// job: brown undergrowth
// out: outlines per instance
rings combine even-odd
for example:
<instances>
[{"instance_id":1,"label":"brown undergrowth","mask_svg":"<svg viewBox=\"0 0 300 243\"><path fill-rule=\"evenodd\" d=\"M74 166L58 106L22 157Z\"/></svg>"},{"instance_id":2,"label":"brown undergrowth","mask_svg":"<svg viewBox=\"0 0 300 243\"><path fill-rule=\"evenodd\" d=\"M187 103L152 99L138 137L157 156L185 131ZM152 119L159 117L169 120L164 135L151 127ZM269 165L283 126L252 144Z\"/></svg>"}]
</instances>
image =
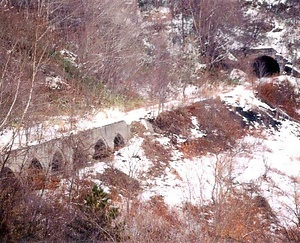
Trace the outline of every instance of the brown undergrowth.
<instances>
[{"instance_id":1,"label":"brown undergrowth","mask_svg":"<svg viewBox=\"0 0 300 243\"><path fill-rule=\"evenodd\" d=\"M241 191L222 197L223 199L214 204L204 205L195 205L188 202L183 205L182 210L175 209L171 209L166 204L161 196L154 196L147 202L133 201L131 206L125 217L126 224L126 233L129 237L129 242L202 242L206 243L211 242L273 242L283 242L287 239L281 233L277 222L267 201L261 196L248 193L249 192Z\"/></svg>"},{"instance_id":2,"label":"brown undergrowth","mask_svg":"<svg viewBox=\"0 0 300 243\"><path fill-rule=\"evenodd\" d=\"M208 233L209 242L281 242L278 233L279 228L276 228L278 224L266 199L261 196L256 195L251 195L246 192L236 192L223 197L217 203L204 206L205 205L193 205L189 203L185 203L183 210L184 215L189 219L190 223L201 225L201 230ZM273 231L271 227L275 227Z\"/></svg>"},{"instance_id":3,"label":"brown undergrowth","mask_svg":"<svg viewBox=\"0 0 300 243\"><path fill-rule=\"evenodd\" d=\"M153 123L156 128L156 131L171 137L173 142L178 145L178 148L188 157L198 156L209 152L216 153L229 149L233 147L237 139L241 138L245 133L245 127L242 118L235 113L229 110L223 102L219 99L209 99L209 100L198 102L186 107L181 107L175 110L161 113ZM206 134L202 137L194 138L191 135L191 129L197 129ZM199 127L195 127L195 124L192 123L191 117L196 117L199 125ZM185 138L185 142L178 144L175 137L181 137Z\"/></svg>"},{"instance_id":4,"label":"brown undergrowth","mask_svg":"<svg viewBox=\"0 0 300 243\"><path fill-rule=\"evenodd\" d=\"M150 159L153 164L153 166L149 169L148 174L155 177L159 175L164 172L165 168L168 167L169 163L171 160L171 148L161 144L160 142L154 139L150 136L145 136L142 145L142 147L144 151L147 158Z\"/></svg>"},{"instance_id":5,"label":"brown undergrowth","mask_svg":"<svg viewBox=\"0 0 300 243\"><path fill-rule=\"evenodd\" d=\"M279 82L275 77L272 81L268 82L263 82L256 88L258 96L267 103L275 108L279 108L285 112L291 117L297 120L300 120L300 116L299 112L296 112L300 109L300 105L299 101L300 99L299 93L295 92L295 87L292 86L288 80L282 81L284 82Z\"/></svg>"},{"instance_id":6,"label":"brown undergrowth","mask_svg":"<svg viewBox=\"0 0 300 243\"><path fill-rule=\"evenodd\" d=\"M111 189L114 201L120 201L119 194L128 198L132 197L137 196L140 190L140 185L138 181L119 170L115 168L107 168L104 173L96 177L96 178L101 180L104 184L109 186Z\"/></svg>"}]
</instances>

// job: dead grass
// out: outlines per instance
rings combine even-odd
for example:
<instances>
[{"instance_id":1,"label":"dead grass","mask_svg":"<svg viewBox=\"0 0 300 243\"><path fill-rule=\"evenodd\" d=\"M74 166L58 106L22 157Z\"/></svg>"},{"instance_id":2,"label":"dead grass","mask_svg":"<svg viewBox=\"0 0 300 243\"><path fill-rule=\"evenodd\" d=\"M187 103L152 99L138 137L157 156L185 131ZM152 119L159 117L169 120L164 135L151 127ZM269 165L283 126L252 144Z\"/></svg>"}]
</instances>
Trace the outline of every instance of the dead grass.
<instances>
[{"instance_id":1,"label":"dead grass","mask_svg":"<svg viewBox=\"0 0 300 243\"><path fill-rule=\"evenodd\" d=\"M232 239L239 242L273 242L270 239L270 232L271 224L275 223L272 217L272 213L270 207L265 199L261 196L251 197L245 194L240 194L236 196L230 195L222 205L215 205L218 206L214 210L214 215L213 215L215 223L214 224L211 233L215 235L217 238L224 239Z\"/></svg>"},{"instance_id":2,"label":"dead grass","mask_svg":"<svg viewBox=\"0 0 300 243\"><path fill-rule=\"evenodd\" d=\"M146 136L142 144L142 147L147 158L152 161L153 165L148 171L147 173L151 176L157 177L163 173L169 164L171 160L171 152L172 152L171 148L166 147L168 146L163 145L152 137L150 136Z\"/></svg>"},{"instance_id":3,"label":"dead grass","mask_svg":"<svg viewBox=\"0 0 300 243\"><path fill-rule=\"evenodd\" d=\"M208 153L206 152L217 153L232 148L235 144L236 140L242 137L245 133L244 125L241 117L231 111L222 103L220 99L211 99L206 101L198 102L184 108L179 108L175 110L161 113L154 122L153 124L156 128L156 131L167 135L171 137L175 135L185 137L187 138L186 142L180 145L179 149L183 152L185 156L192 157ZM191 138L191 129L196 127L192 124L191 117L196 117L200 126L201 131L205 132L206 136L199 138Z\"/></svg>"},{"instance_id":4,"label":"dead grass","mask_svg":"<svg viewBox=\"0 0 300 243\"><path fill-rule=\"evenodd\" d=\"M264 101L275 108L279 108L283 110L285 112L291 117L297 120L300 120L300 114L296 111L300 109L300 104L299 102L300 98L299 94L296 94L293 87L291 85L287 80L282 82L277 81L275 78L270 82L265 82L259 85L258 86L256 90L258 91L257 95Z\"/></svg>"},{"instance_id":5,"label":"dead grass","mask_svg":"<svg viewBox=\"0 0 300 243\"><path fill-rule=\"evenodd\" d=\"M107 168L103 174L97 176L97 179L100 179L104 184L109 186L109 187L114 189L114 195L116 199L119 196L116 194L120 194L128 198L137 196L140 190L140 185L138 181L130 177L126 174L119 170L114 168Z\"/></svg>"},{"instance_id":6,"label":"dead grass","mask_svg":"<svg viewBox=\"0 0 300 243\"><path fill-rule=\"evenodd\" d=\"M190 130L188 129L192 127L191 119L190 121L190 115L185 107L180 107L175 110L167 111L160 113L154 121L153 126L154 124L154 129L158 132L162 132L166 134L173 134L177 135L188 136Z\"/></svg>"},{"instance_id":7,"label":"dead grass","mask_svg":"<svg viewBox=\"0 0 300 243\"><path fill-rule=\"evenodd\" d=\"M272 226L278 225L269 205L266 200L266 199L260 196L252 196L245 193L241 192L236 194L232 194L215 204L207 205L198 205L198 206L187 203L184 205L183 210L184 215L190 222L190 224L194 224L201 225L201 230L209 235L209 242L282 242L281 239L282 236L279 229L271 231Z\"/></svg>"},{"instance_id":8,"label":"dead grass","mask_svg":"<svg viewBox=\"0 0 300 243\"><path fill-rule=\"evenodd\" d=\"M154 196L148 202L142 203L137 201L131 205L130 211L128 213L125 218L126 223L126 234L129 235L129 242L171 242L205 242L209 242L209 240L205 238L205 233L198 231L193 231L191 227L187 224L192 223L182 219L178 214L179 213L169 209L169 208L165 203L162 197L158 196Z\"/></svg>"},{"instance_id":9,"label":"dead grass","mask_svg":"<svg viewBox=\"0 0 300 243\"><path fill-rule=\"evenodd\" d=\"M291 227L287 229L283 229L283 234L285 235L287 242L291 242L295 243L300 242L300 231L299 227Z\"/></svg>"},{"instance_id":10,"label":"dead grass","mask_svg":"<svg viewBox=\"0 0 300 243\"><path fill-rule=\"evenodd\" d=\"M147 130L144 125L140 122L133 121L130 126L130 131L132 135L132 136L136 135L140 137L143 137L144 134Z\"/></svg>"},{"instance_id":11,"label":"dead grass","mask_svg":"<svg viewBox=\"0 0 300 243\"><path fill-rule=\"evenodd\" d=\"M194 205L187 203L183 206L182 211L172 211L165 203L163 198L159 196L154 196L147 202L142 203L138 201L133 202L125 217L126 225L126 233L130 238L129 242L208 242L267 242L286 242L282 239L286 239L280 231L275 229L271 230L278 223L275 218L267 202L263 197L250 195L241 192L241 193L230 195L217 204L205 205ZM295 237L295 232L290 231L291 237Z\"/></svg>"}]
</instances>

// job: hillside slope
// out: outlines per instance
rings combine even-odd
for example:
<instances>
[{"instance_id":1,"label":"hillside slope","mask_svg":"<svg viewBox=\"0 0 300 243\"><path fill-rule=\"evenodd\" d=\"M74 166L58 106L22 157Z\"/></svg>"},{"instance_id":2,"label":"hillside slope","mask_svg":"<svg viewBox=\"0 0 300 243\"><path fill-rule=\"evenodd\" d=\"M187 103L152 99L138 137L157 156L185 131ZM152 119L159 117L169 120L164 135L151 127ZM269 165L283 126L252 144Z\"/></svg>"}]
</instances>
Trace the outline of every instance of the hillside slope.
<instances>
[{"instance_id":1,"label":"hillside slope","mask_svg":"<svg viewBox=\"0 0 300 243\"><path fill-rule=\"evenodd\" d=\"M235 21L241 17L239 10L230 16L216 9L220 31L211 30L220 41L216 44L214 40L193 31L191 15L196 10L176 5L168 8L165 1L92 1L91 6L82 1L70 0L35 6L35 1L29 6L18 6L24 1L0 1L0 14L0 53L4 58L0 60L0 148L1 152L0 189L0 240L16 242L38 241L93 242L102 241L153 242L300 242L300 209L300 79L285 75L257 78L253 76L251 60L236 59L232 54L236 48L272 48L288 60L290 67L299 67L299 18L297 0L242 1L247 23ZM132 138L125 146L116 149L103 159L79 158L87 162L78 170L49 173L39 168L24 169L22 164L20 172L5 171L6 156L11 150L32 145L109 124L124 119L131 127ZM234 77L232 70L242 75ZM223 20L233 21L222 25Z\"/></svg>"},{"instance_id":2,"label":"hillside slope","mask_svg":"<svg viewBox=\"0 0 300 243\"><path fill-rule=\"evenodd\" d=\"M293 228L299 226L299 208L300 174L300 124L286 117L277 117L274 109L256 97L249 83L245 83L212 98L204 99L195 103L160 113L153 121L144 121L132 123L134 136L129 144L117 151L110 160L97 162L83 170L81 176L90 178L94 181L108 187L109 191L119 192L115 199L123 203L128 202L140 202L145 203L157 200L178 214L188 205L193 205L200 210L206 207L211 208L207 213L214 224L222 224L214 216L215 210L229 200L239 199L245 197L250 201L260 200L254 208L244 208L243 210L258 210L259 224L266 223L262 230L264 234L281 234L283 228ZM235 205L232 200L229 205L236 213L234 217L242 217L238 211L243 205ZM251 233L245 229L237 233L235 240L239 239L241 232L246 233L255 239L256 229ZM232 221L232 227L247 223Z\"/></svg>"}]
</instances>

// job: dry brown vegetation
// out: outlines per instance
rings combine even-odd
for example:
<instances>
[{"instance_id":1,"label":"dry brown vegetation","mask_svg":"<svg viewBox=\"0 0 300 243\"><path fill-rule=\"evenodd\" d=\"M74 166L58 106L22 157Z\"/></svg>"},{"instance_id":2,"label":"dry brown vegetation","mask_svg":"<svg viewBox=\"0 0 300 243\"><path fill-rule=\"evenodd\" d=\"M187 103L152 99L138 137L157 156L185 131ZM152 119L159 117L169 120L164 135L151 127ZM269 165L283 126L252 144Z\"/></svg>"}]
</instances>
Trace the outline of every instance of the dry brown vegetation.
<instances>
[{"instance_id":1,"label":"dry brown vegetation","mask_svg":"<svg viewBox=\"0 0 300 243\"><path fill-rule=\"evenodd\" d=\"M41 241L46 242L76 242L80 241L89 242L94 242L107 240L114 242L121 238L122 224L117 222L113 222L118 215L118 209L111 204L110 196L99 187L95 187L91 181L83 180L74 177L69 181L65 178L60 177L58 181L63 181L71 183L69 187L51 188L46 188L45 184L37 190L36 185L41 186L41 184L27 184L26 178L18 179L9 174L4 175L2 174L0 180L0 238L2 242L37 242Z\"/></svg>"},{"instance_id":2,"label":"dry brown vegetation","mask_svg":"<svg viewBox=\"0 0 300 243\"><path fill-rule=\"evenodd\" d=\"M129 238L129 242L246 242L284 242L288 239L282 233L280 228L267 202L263 197L252 195L245 191L240 193L236 191L230 195L226 196L216 204L206 205L193 205L187 202L180 211L174 208L173 210L169 208L161 197L157 196L153 197L146 203L141 203L136 201L132 202L131 206L124 219L127 223L126 231Z\"/></svg>"},{"instance_id":3,"label":"dry brown vegetation","mask_svg":"<svg viewBox=\"0 0 300 243\"><path fill-rule=\"evenodd\" d=\"M286 113L291 117L296 120L300 120L300 116L298 111L300 108L300 104L299 102L300 98L299 94L295 90L295 89L288 80L280 82L275 78L273 78L272 81L267 82L263 82L257 86L257 94L260 98L273 107L280 109Z\"/></svg>"},{"instance_id":4,"label":"dry brown vegetation","mask_svg":"<svg viewBox=\"0 0 300 243\"><path fill-rule=\"evenodd\" d=\"M0 122L8 126L13 123L30 125L53 114L65 114L71 116L85 112L87 107L96 106L100 107L115 105L123 105L130 109L137 106L143 100L131 86L129 72L136 68L132 61L142 55L143 50L138 49L134 38L138 39L137 33L129 33L127 24L118 29L114 27L126 19L131 23L126 15L122 16L115 14L106 15L113 9L125 7L114 1L90 1L86 3L75 0L61 1L57 0L44 4L40 1L32 1L29 5L23 4L23 1L8 1L8 6L1 0L0 7L0 52L1 56L0 65L0 85L1 97ZM58 76L61 83L51 86L46 80ZM61 50L67 50L74 54L71 61L69 54L62 54ZM130 65L123 61L130 54ZM138 30L137 26L130 26L131 31ZM130 48L136 48L136 53L131 52ZM105 28L99 29L106 22ZM126 14L130 11L127 7Z\"/></svg>"},{"instance_id":5,"label":"dry brown vegetation","mask_svg":"<svg viewBox=\"0 0 300 243\"><path fill-rule=\"evenodd\" d=\"M152 137L147 135L144 139L142 146L143 149L147 158L150 159L153 164L153 165L148 171L149 178L153 176L156 177L160 174L164 172L164 169L168 166L170 161L171 161L171 148L168 148L157 141Z\"/></svg>"},{"instance_id":6,"label":"dry brown vegetation","mask_svg":"<svg viewBox=\"0 0 300 243\"><path fill-rule=\"evenodd\" d=\"M137 196L141 189L140 186L139 182L121 171L114 168L108 168L110 169L106 169L104 173L96 177L96 178L101 180L104 184L115 189L116 194L120 194L128 198Z\"/></svg>"},{"instance_id":7,"label":"dry brown vegetation","mask_svg":"<svg viewBox=\"0 0 300 243\"><path fill-rule=\"evenodd\" d=\"M245 135L245 127L242 118L227 108L225 104L222 103L220 99L212 99L192 104L192 105L186 107L182 107L172 111L167 111L160 114L158 116L153 123L155 127L159 128L158 132L161 132L170 136L182 136L187 140L179 146L182 152L187 156L197 156L205 154L208 152L217 153L229 149L233 147L237 139L241 138L244 133ZM205 132L205 136L198 138L190 138L190 132L191 128L195 128L191 121L191 117L196 117L200 126L201 131ZM176 138L171 140L176 143Z\"/></svg>"},{"instance_id":8,"label":"dry brown vegetation","mask_svg":"<svg viewBox=\"0 0 300 243\"><path fill-rule=\"evenodd\" d=\"M182 25L186 16L193 16L196 32L190 36L182 29L179 34L170 37L165 35L165 19L157 13L145 19L158 21L145 29L141 28L136 6L113 0L99 0L29 1L34 5L20 6L23 1L10 1L0 1L0 102L0 132L7 127L29 127L54 114L72 116L91 108L118 105L130 109L141 106L146 97L160 102L161 108L176 85L181 85L217 82L223 74L216 71L199 71L200 79L195 81L194 65L199 59L208 64L208 70L227 67L222 63L228 42L216 29L232 34L232 26L238 24L240 11L228 16L222 1L206 0L197 5L199 1L189 1L190 5L184 5L185 1L171 1L172 15L183 12ZM188 201L182 208L170 209L161 196L154 196L147 203L136 199L143 187L137 180L112 167L100 175L95 175L92 179L100 180L111 188L110 195L95 187L90 180L83 180L72 170L67 178L60 173L49 175L33 167L15 176L1 161L0 186L0 241L9 242L190 242L300 242L299 227L281 228L265 198L259 195L259 191L248 191L235 189L229 178L223 176L219 170L230 170L230 163L224 162L216 170L215 179L221 180L222 188L214 191L213 203L193 205ZM193 157L208 153L218 154L235 146L235 142L245 134L247 126L236 112L230 110L217 98L208 100L162 113L153 121L155 135L146 135L144 126L137 122L131 126L133 134L145 138L142 147L147 158L153 162L153 167L149 168L148 176L160 176L171 160L172 145L183 153L185 157ZM284 84L279 87L269 83L258 88L258 95L274 106L282 108L291 116L298 120L299 97L293 96L290 86ZM45 77L54 73L62 77L65 84L59 89L52 89L45 84ZM183 44L178 55L173 57L168 51L168 38ZM189 38L199 44L199 53L194 57L184 50ZM78 66L64 58L59 51L66 48L77 54L76 61ZM85 165L85 153L78 146L75 161L77 169ZM155 140L162 134L169 136L171 143L168 147ZM191 129L199 129L205 133L204 137L194 138L190 136ZM119 218L113 203L126 207ZM195 127L190 117L196 117L200 127ZM225 8L237 9L233 3ZM148 42L148 47L143 46L142 39ZM179 137L186 140L182 143L177 142ZM249 32L254 35L247 42L251 42L256 33ZM140 90L148 90L142 96ZM158 7L160 1L154 1ZM4 2L10 3L4 7Z\"/></svg>"}]
</instances>

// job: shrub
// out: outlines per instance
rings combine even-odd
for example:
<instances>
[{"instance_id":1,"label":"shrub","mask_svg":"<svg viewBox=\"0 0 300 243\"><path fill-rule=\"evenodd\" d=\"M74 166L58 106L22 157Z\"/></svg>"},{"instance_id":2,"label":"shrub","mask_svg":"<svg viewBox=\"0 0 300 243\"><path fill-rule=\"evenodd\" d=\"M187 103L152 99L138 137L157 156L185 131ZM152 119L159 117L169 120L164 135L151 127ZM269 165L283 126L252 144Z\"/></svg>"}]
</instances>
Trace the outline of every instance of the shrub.
<instances>
[{"instance_id":1,"label":"shrub","mask_svg":"<svg viewBox=\"0 0 300 243\"><path fill-rule=\"evenodd\" d=\"M156 132L165 133L173 138L172 141L175 141L174 136L187 138L185 142L180 144L180 150L187 156L197 156L210 152L218 153L223 150L229 149L233 147L237 139L241 138L245 131L242 118L235 113L231 111L224 105L220 99L212 99L200 102L199 102L183 108L179 108L175 110L161 113L155 120L153 124L156 128ZM205 136L196 138L191 138L191 129L196 129L201 129L205 134ZM195 127L191 120L191 117L196 117L200 127Z\"/></svg>"},{"instance_id":2,"label":"shrub","mask_svg":"<svg viewBox=\"0 0 300 243\"><path fill-rule=\"evenodd\" d=\"M261 82L257 88L258 96L264 101L275 108L280 108L290 116L295 119L300 119L300 115L297 111L300 107L299 102L300 96L295 91L295 87L287 80L282 82L278 79L275 78L267 82Z\"/></svg>"},{"instance_id":3,"label":"shrub","mask_svg":"<svg viewBox=\"0 0 300 243\"><path fill-rule=\"evenodd\" d=\"M105 193L103 189L96 185L94 185L91 192L88 193L84 196L79 198L79 200L77 203L79 211L76 211L75 217L68 225L68 238L74 241L87 242L112 241L119 241L121 237L121 233L123 229L123 223L117 223L113 224L114 220L118 217L119 213L119 209L113 206L112 205L109 195Z\"/></svg>"},{"instance_id":4,"label":"shrub","mask_svg":"<svg viewBox=\"0 0 300 243\"><path fill-rule=\"evenodd\" d=\"M142 147L144 150L146 156L153 164L153 166L148 170L148 174L151 176L158 176L162 173L164 172L164 168L166 168L171 160L171 149L169 148L165 145L163 145L158 141L150 137L145 137L143 143L142 142Z\"/></svg>"}]
</instances>

